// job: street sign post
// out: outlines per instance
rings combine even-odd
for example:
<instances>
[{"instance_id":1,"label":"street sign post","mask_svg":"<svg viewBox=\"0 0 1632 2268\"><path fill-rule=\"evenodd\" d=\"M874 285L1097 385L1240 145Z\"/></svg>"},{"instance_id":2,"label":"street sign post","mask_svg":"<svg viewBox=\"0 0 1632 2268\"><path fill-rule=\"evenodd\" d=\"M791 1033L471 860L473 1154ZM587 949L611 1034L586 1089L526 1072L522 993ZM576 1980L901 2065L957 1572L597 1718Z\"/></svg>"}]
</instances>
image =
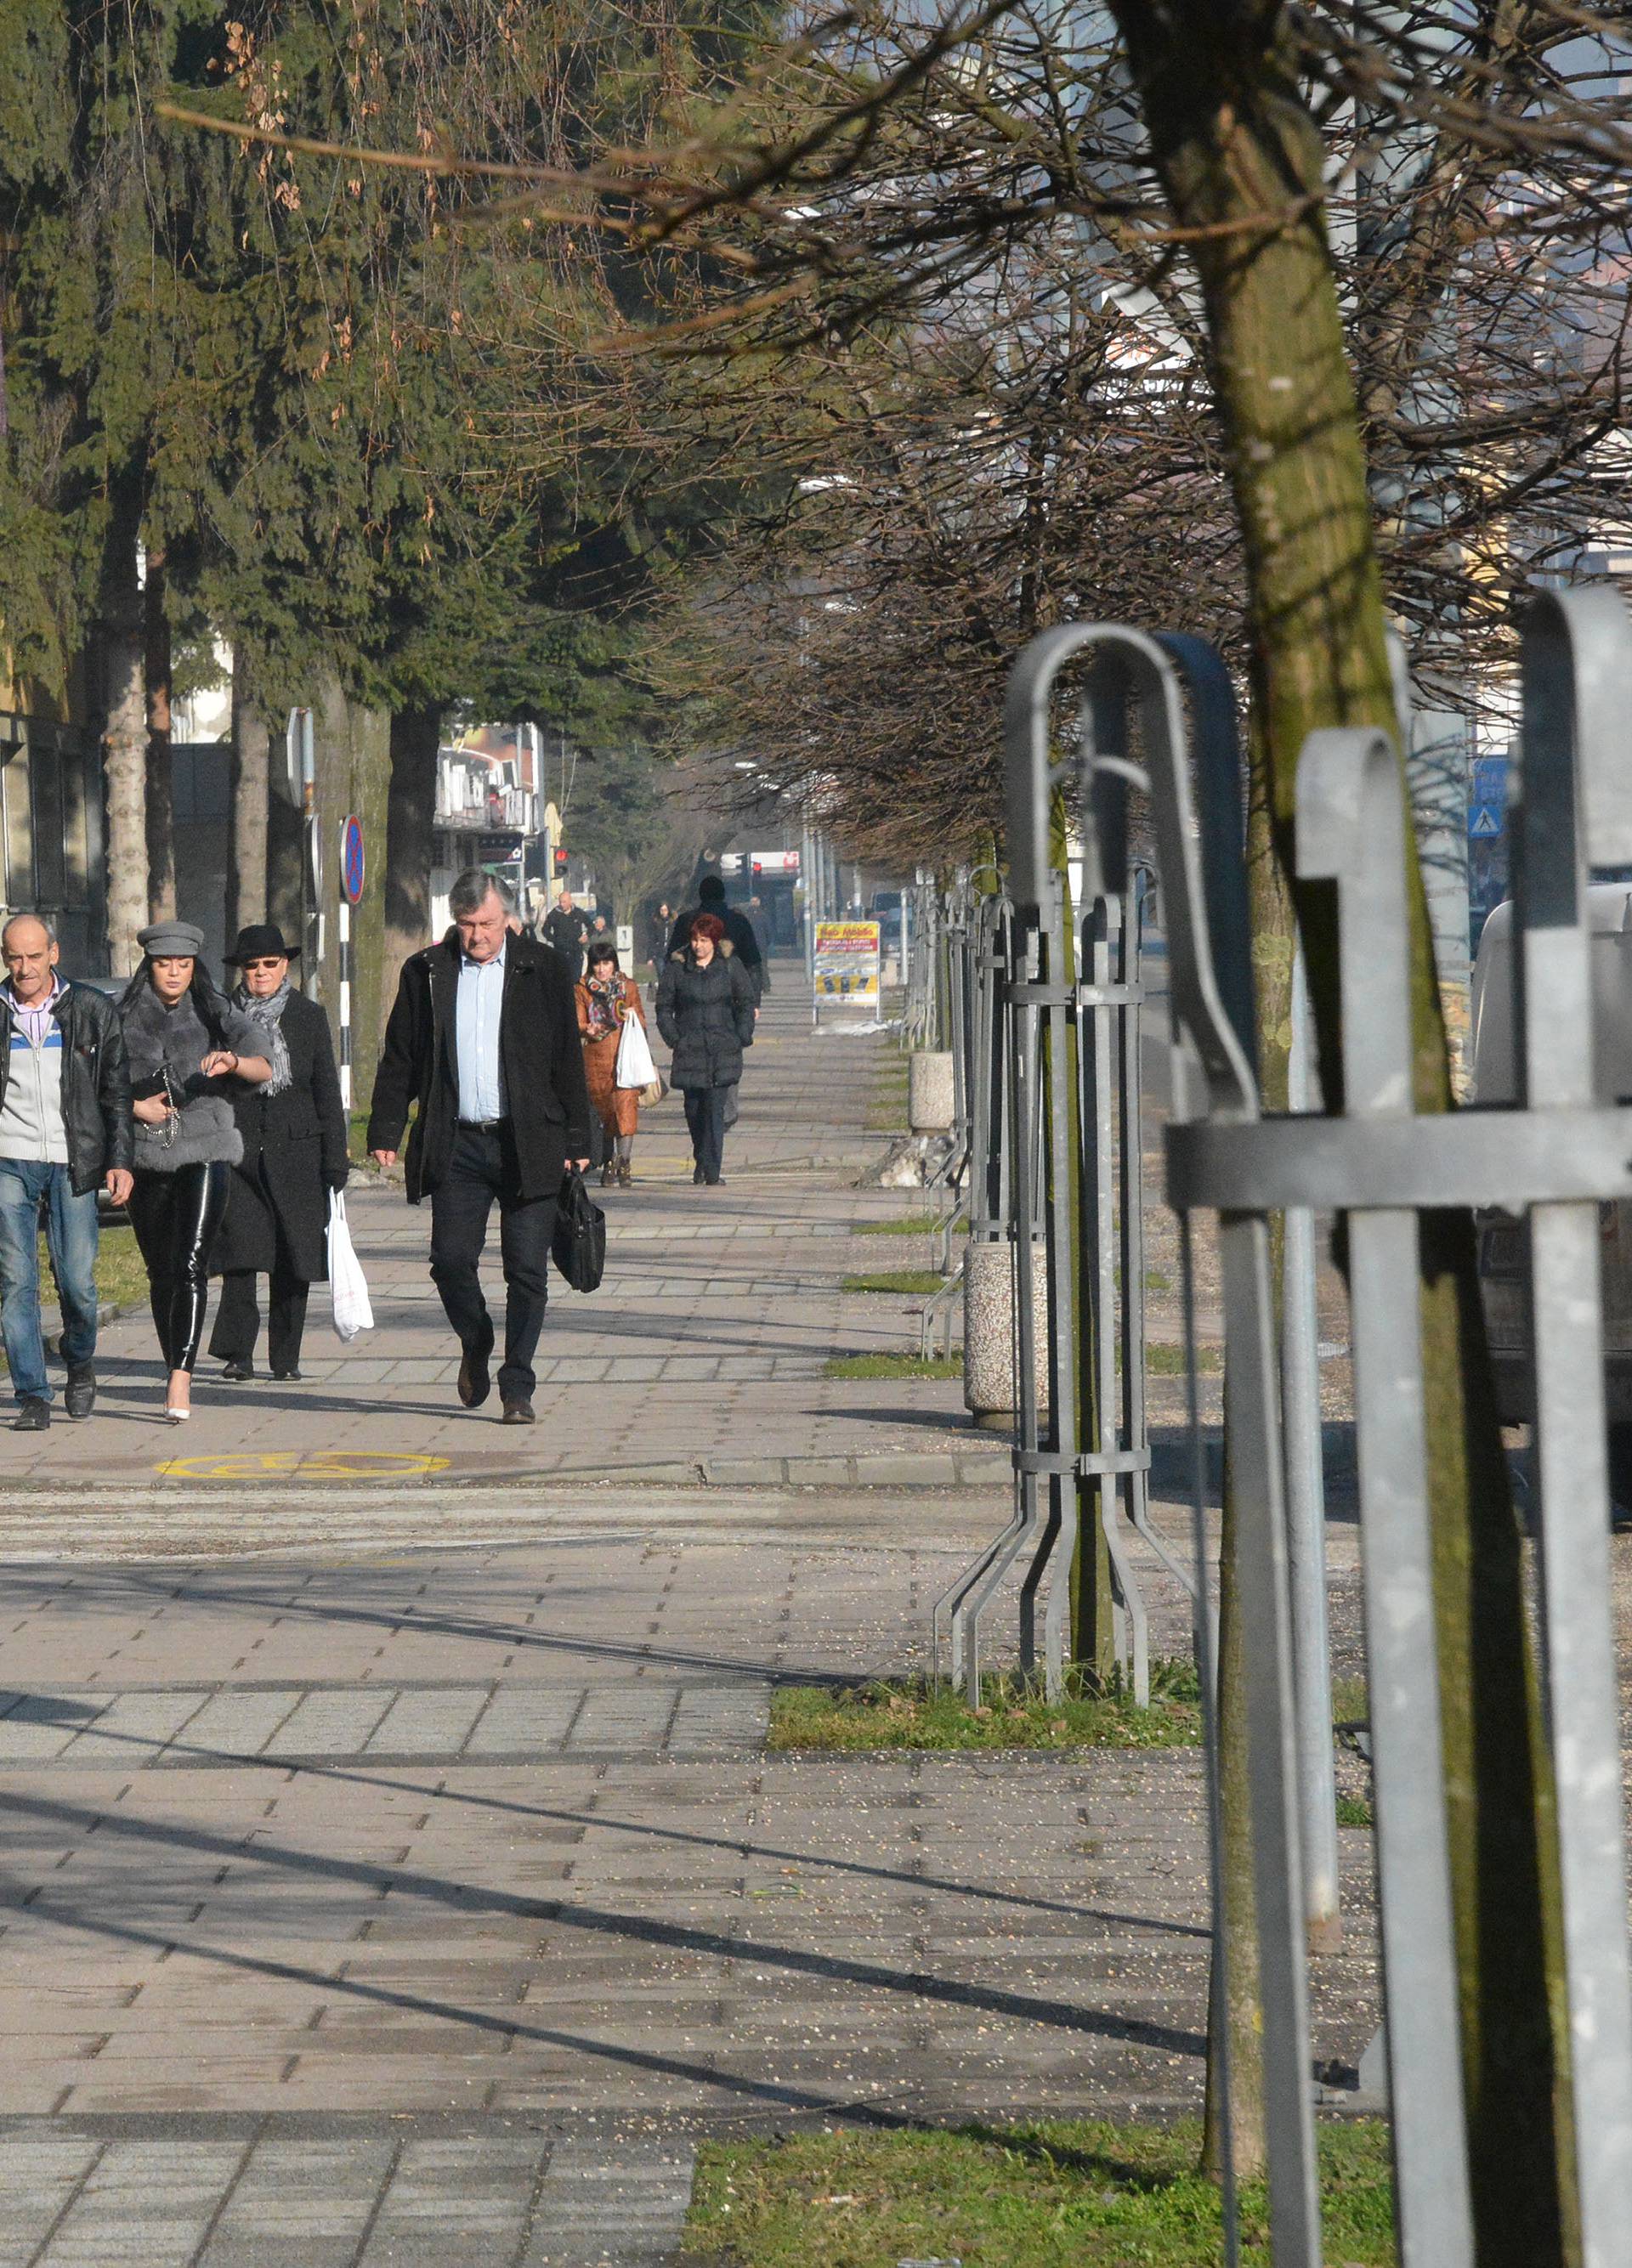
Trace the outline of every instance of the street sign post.
<instances>
[{"instance_id":1,"label":"street sign post","mask_svg":"<svg viewBox=\"0 0 1632 2268\"><path fill-rule=\"evenodd\" d=\"M339 1077L343 1102L349 1113L351 1108L352 1047L351 1012L353 978L351 934L351 908L360 901L364 887L366 867L364 833L359 817L350 814L343 821L340 832L340 873L341 893L338 907L339 1051Z\"/></svg>"}]
</instances>

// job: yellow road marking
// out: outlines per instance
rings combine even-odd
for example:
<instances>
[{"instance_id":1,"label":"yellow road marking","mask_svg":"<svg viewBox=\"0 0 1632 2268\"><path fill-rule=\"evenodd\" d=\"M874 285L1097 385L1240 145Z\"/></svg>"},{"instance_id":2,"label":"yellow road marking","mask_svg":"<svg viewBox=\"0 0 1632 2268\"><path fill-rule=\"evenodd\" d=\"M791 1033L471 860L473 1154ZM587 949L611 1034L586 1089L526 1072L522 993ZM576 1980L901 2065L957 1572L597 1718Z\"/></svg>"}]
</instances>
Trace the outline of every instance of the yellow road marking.
<instances>
[{"instance_id":1,"label":"yellow road marking","mask_svg":"<svg viewBox=\"0 0 1632 2268\"><path fill-rule=\"evenodd\" d=\"M428 1454L332 1450L308 1454L294 1451L196 1456L167 1460L154 1467L160 1476L218 1480L252 1479L268 1476L316 1478L357 1478L421 1475L446 1470L450 1459Z\"/></svg>"}]
</instances>

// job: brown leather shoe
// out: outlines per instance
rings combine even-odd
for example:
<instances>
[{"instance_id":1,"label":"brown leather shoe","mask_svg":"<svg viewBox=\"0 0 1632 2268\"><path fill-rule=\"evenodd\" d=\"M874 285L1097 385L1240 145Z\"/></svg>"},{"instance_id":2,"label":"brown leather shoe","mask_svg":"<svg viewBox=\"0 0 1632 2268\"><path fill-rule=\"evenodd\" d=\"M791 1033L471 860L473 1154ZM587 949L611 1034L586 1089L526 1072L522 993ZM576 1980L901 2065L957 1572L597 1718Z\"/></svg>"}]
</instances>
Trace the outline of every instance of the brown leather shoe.
<instances>
[{"instance_id":1,"label":"brown leather shoe","mask_svg":"<svg viewBox=\"0 0 1632 2268\"><path fill-rule=\"evenodd\" d=\"M507 1425L533 1425L535 1421L535 1413L531 1401L525 1399L506 1400L503 1408L502 1422Z\"/></svg>"},{"instance_id":2,"label":"brown leather shoe","mask_svg":"<svg viewBox=\"0 0 1632 2268\"><path fill-rule=\"evenodd\" d=\"M458 1380L458 1391L461 1401L468 1408L478 1407L487 1399L491 1391L491 1381L488 1355L466 1349L462 1356Z\"/></svg>"}]
</instances>

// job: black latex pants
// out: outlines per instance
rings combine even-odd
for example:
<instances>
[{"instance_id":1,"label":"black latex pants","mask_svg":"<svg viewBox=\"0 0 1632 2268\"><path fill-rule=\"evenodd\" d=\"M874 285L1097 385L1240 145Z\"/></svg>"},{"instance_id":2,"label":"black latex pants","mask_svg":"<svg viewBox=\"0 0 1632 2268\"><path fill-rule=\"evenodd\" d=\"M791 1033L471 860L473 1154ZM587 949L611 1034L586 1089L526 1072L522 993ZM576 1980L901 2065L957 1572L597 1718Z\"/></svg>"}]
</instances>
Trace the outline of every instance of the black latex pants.
<instances>
[{"instance_id":1,"label":"black latex pants","mask_svg":"<svg viewBox=\"0 0 1632 2268\"><path fill-rule=\"evenodd\" d=\"M205 1318L210 1255L225 1211L232 1168L224 1162L186 1165L170 1173L137 1171L128 1211L148 1274L152 1315L167 1371L193 1369Z\"/></svg>"}]
</instances>

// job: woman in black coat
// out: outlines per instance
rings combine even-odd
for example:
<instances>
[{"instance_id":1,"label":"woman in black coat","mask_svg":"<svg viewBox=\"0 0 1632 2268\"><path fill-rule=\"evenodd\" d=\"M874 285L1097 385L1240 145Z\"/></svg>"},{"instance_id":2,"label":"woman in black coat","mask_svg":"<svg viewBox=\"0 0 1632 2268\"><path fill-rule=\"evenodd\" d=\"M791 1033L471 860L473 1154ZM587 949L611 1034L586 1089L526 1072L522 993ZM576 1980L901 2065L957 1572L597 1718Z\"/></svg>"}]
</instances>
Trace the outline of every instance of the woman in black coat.
<instances>
[{"instance_id":1,"label":"woman in black coat","mask_svg":"<svg viewBox=\"0 0 1632 2268\"><path fill-rule=\"evenodd\" d=\"M210 1351L224 1362L223 1378L236 1382L254 1376L254 1354L260 1325L255 1281L258 1272L270 1277L269 1353L273 1379L297 1381L309 1286L328 1275L326 1239L330 1193L343 1189L348 1176L347 1126L326 1014L320 1007L291 990L289 962L297 948L285 944L275 924L243 929L230 960L241 972L233 1002L267 1027L287 1066L275 1057L271 1086L233 1099L243 1144L243 1159L233 1170L225 1222L216 1248L212 1268L224 1280Z\"/></svg>"},{"instance_id":2,"label":"woman in black coat","mask_svg":"<svg viewBox=\"0 0 1632 2268\"><path fill-rule=\"evenodd\" d=\"M727 1099L742 1074L742 1049L753 1042L756 998L752 983L724 937L724 924L717 916L699 913L691 920L689 946L665 962L655 1010L660 1032L673 1051L671 1083L682 1089L695 1159L694 1182L713 1186L720 1182Z\"/></svg>"}]
</instances>

